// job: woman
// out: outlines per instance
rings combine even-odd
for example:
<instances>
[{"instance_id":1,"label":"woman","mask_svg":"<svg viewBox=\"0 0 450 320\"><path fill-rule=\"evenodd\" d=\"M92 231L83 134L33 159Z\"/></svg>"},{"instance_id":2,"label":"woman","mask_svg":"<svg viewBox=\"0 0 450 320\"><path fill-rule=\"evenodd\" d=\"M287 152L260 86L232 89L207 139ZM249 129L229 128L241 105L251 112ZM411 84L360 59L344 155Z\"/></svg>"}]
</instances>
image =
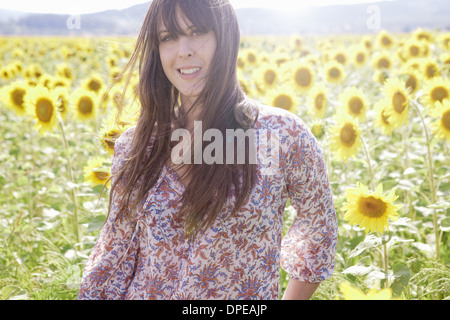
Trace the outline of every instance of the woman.
<instances>
[{"instance_id":1,"label":"woman","mask_svg":"<svg viewBox=\"0 0 450 320\"><path fill-rule=\"evenodd\" d=\"M240 37L236 16L228 0L153 0L142 27L133 56L124 71L132 69L139 58L139 79L138 93L142 112L136 126L128 130L116 141L112 169L113 177L108 218L86 264L79 295L79 299L278 299L279 263L291 277L283 299L309 299L319 284L332 274L337 236L337 220L323 157L314 137L299 118L284 110L259 105L245 97L237 79L236 66ZM243 161L195 161L199 152L205 154L209 144L188 141L198 128L201 123L200 134L212 129L224 140L219 145L230 145L226 134L232 130L252 130L277 139L276 158L257 156L258 161L250 161L253 149L260 153L266 148L265 139L252 139L231 156L235 160L243 153L247 160ZM284 208L288 199L297 212L293 225L282 240ZM177 149L179 141L171 138L177 129L188 130L181 143L192 148ZM216 149L214 159L227 158ZM273 159L268 171L266 159ZM193 155L187 154L189 150L197 150ZM179 161L178 155L187 161Z\"/></svg>"}]
</instances>

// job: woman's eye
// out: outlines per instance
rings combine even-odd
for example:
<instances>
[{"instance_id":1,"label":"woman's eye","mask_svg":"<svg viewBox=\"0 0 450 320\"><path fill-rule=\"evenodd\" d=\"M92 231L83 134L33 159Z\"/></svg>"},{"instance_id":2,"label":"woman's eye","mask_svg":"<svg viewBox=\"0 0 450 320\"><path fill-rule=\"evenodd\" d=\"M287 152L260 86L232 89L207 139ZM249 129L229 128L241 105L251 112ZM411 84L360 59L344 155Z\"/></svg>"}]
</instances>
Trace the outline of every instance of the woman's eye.
<instances>
[{"instance_id":1,"label":"woman's eye","mask_svg":"<svg viewBox=\"0 0 450 320\"><path fill-rule=\"evenodd\" d=\"M173 38L169 35L164 35L166 36L161 37L160 41L162 42L166 42L172 39Z\"/></svg>"},{"instance_id":2,"label":"woman's eye","mask_svg":"<svg viewBox=\"0 0 450 320\"><path fill-rule=\"evenodd\" d=\"M204 32L198 31L193 31L192 34L194 36L199 36L204 34Z\"/></svg>"}]
</instances>

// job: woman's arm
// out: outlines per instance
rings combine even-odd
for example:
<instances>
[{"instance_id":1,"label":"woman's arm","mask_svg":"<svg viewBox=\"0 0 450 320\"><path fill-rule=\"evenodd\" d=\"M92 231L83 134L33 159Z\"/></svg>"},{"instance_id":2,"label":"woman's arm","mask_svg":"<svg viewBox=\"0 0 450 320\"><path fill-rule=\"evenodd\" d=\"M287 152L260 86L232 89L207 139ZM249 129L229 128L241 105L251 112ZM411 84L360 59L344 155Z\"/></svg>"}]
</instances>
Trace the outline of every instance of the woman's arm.
<instances>
[{"instance_id":1,"label":"woman's arm","mask_svg":"<svg viewBox=\"0 0 450 320\"><path fill-rule=\"evenodd\" d=\"M287 287L284 293L282 300L309 300L316 290L321 283L308 283L300 281L294 279L290 279L288 283Z\"/></svg>"}]
</instances>

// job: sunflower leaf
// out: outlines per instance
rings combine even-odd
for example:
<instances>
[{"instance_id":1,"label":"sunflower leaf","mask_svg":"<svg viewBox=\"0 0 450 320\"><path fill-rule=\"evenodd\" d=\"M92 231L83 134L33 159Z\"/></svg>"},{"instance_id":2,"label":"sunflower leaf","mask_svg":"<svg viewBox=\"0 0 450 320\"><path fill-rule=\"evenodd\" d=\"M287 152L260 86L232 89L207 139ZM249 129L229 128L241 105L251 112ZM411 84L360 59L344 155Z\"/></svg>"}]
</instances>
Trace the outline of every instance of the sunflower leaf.
<instances>
[{"instance_id":1,"label":"sunflower leaf","mask_svg":"<svg viewBox=\"0 0 450 320\"><path fill-rule=\"evenodd\" d=\"M352 258L357 256L361 254L367 250L378 247L380 246L382 242L382 238L373 235L369 235L365 237L364 241L358 244L355 249L353 249L348 258Z\"/></svg>"}]
</instances>

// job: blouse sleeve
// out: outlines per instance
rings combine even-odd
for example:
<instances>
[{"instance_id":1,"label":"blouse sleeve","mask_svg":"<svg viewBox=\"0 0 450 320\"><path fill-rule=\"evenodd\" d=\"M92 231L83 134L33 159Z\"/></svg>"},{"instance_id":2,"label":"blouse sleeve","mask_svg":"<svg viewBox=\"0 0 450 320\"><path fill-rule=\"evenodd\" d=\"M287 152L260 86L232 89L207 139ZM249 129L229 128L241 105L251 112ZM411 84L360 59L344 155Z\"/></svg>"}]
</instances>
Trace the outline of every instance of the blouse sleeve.
<instances>
[{"instance_id":1,"label":"blouse sleeve","mask_svg":"<svg viewBox=\"0 0 450 320\"><path fill-rule=\"evenodd\" d=\"M286 156L285 177L287 190L291 205L297 212L293 223L282 241L281 256L281 266L293 279L309 283L318 283L330 277L334 268L334 261L337 239L337 219L327 173L322 153L316 139L303 122L298 119L289 131L292 141Z\"/></svg>"},{"instance_id":2,"label":"blouse sleeve","mask_svg":"<svg viewBox=\"0 0 450 320\"><path fill-rule=\"evenodd\" d=\"M119 211L119 207L120 201L118 196L118 192L114 192L109 215L93 248L84 269L78 298L81 300L112 300L123 299L135 272L136 257L138 253L139 235L140 230L136 222L126 218L124 212ZM125 160L126 154L131 144L132 134L130 130L122 134L115 144L114 156L111 165L111 172L113 177Z\"/></svg>"}]
</instances>

